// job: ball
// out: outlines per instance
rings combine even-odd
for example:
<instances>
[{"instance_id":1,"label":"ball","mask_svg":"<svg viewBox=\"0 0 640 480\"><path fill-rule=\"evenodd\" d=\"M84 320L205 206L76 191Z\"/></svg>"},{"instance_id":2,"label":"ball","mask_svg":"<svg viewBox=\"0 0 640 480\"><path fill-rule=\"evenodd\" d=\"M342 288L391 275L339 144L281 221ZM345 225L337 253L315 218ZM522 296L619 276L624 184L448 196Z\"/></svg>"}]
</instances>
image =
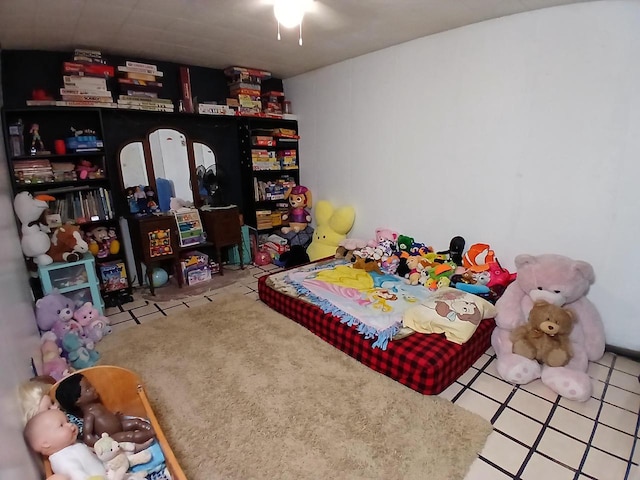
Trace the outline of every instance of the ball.
<instances>
[{"instance_id":1,"label":"ball","mask_svg":"<svg viewBox=\"0 0 640 480\"><path fill-rule=\"evenodd\" d=\"M167 271L162 268L157 267L152 270L152 275L151 275L153 287L155 288L160 287L167 283L168 279L168 275Z\"/></svg>"}]
</instances>

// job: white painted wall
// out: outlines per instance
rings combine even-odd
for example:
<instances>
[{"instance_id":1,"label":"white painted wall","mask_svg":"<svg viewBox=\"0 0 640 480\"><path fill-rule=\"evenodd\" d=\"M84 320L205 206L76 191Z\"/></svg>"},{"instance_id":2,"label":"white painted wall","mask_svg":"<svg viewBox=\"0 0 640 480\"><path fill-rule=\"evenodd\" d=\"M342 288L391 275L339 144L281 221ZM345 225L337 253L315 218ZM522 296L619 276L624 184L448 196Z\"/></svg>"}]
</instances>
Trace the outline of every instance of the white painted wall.
<instances>
[{"instance_id":1,"label":"white painted wall","mask_svg":"<svg viewBox=\"0 0 640 480\"><path fill-rule=\"evenodd\" d=\"M17 385L32 376L30 358L39 354L39 337L35 320L32 298L13 213L13 196L11 192L5 149L0 147L0 245L0 320L0 479L36 479L40 477L22 438L21 414L17 400ZM0 131L0 144L4 145L3 133ZM0 92L0 106L2 101Z\"/></svg>"},{"instance_id":2,"label":"white painted wall","mask_svg":"<svg viewBox=\"0 0 640 480\"><path fill-rule=\"evenodd\" d=\"M451 236L462 235L470 243L489 242L504 265L512 270L516 254L559 253L591 262L598 278L589 295L604 316L608 344L640 351L640 304L638 300L640 251L636 246L640 230L638 218L640 159L640 1L608 1L556 7L484 22L399 45L286 80L285 89L299 118L302 182L313 191L315 200L324 199L356 207L357 217L351 237L372 238L376 226L390 227L440 249L447 248Z\"/></svg>"}]
</instances>

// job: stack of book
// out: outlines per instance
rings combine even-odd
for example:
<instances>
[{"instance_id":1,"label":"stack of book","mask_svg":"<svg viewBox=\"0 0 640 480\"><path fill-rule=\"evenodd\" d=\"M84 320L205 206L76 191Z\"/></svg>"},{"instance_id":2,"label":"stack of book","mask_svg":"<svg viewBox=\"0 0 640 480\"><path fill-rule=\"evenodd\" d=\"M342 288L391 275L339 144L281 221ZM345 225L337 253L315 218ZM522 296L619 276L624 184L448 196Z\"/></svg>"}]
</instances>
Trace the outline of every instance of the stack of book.
<instances>
[{"instance_id":1,"label":"stack of book","mask_svg":"<svg viewBox=\"0 0 640 480\"><path fill-rule=\"evenodd\" d=\"M125 109L155 111L174 112L174 105L170 99L159 98L159 93L162 87L163 72L158 70L157 65L130 61L126 61L125 66L117 66L118 76L117 80L120 90L120 94L117 102L118 108Z\"/></svg>"},{"instance_id":2,"label":"stack of book","mask_svg":"<svg viewBox=\"0 0 640 480\"><path fill-rule=\"evenodd\" d=\"M271 73L266 71L241 67L228 67L223 71L229 80L228 84L230 92L230 96L238 106L238 113L248 115L257 115L262 113L261 88L262 81L271 77Z\"/></svg>"},{"instance_id":3,"label":"stack of book","mask_svg":"<svg viewBox=\"0 0 640 480\"><path fill-rule=\"evenodd\" d=\"M106 64L106 60L102 58L101 52L95 50L75 49L72 61L63 63L63 86L60 90L61 100L27 100L27 106L41 106L45 105L66 106L95 107L115 108L116 104L113 101L112 95L108 88L107 79L114 76L114 68Z\"/></svg>"},{"instance_id":4,"label":"stack of book","mask_svg":"<svg viewBox=\"0 0 640 480\"><path fill-rule=\"evenodd\" d=\"M64 62L63 67L64 74L63 79L64 86L59 90L62 100L55 103L59 106L77 106L104 107L111 108L115 107L112 96L106 80L114 75L114 70L112 66L107 65L100 51L80 49L75 49L72 62Z\"/></svg>"},{"instance_id":5,"label":"stack of book","mask_svg":"<svg viewBox=\"0 0 640 480\"><path fill-rule=\"evenodd\" d=\"M272 151L264 149L252 149L252 167L253 171L274 170L280 170L280 164L275 151Z\"/></svg>"},{"instance_id":6,"label":"stack of book","mask_svg":"<svg viewBox=\"0 0 640 480\"><path fill-rule=\"evenodd\" d=\"M29 184L53 182L54 178L54 173L50 161L47 159L26 159L24 160L14 160L13 163L14 173L17 183Z\"/></svg>"}]
</instances>

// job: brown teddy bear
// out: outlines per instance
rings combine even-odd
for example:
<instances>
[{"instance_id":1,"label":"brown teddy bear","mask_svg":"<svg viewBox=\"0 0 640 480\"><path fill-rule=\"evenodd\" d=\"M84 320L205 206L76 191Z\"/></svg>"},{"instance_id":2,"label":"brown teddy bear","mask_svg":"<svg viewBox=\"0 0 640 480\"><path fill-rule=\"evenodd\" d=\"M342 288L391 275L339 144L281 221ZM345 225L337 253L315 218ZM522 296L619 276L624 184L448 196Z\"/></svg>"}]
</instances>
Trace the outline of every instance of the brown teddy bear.
<instances>
[{"instance_id":1,"label":"brown teddy bear","mask_svg":"<svg viewBox=\"0 0 640 480\"><path fill-rule=\"evenodd\" d=\"M572 311L546 302L542 300L535 303L529 314L528 323L518 327L511 332L511 339L513 343L513 353L517 354L530 359L535 359L551 367L560 367L566 365L573 355L570 338L569 337L572 330L575 317Z\"/></svg>"}]
</instances>

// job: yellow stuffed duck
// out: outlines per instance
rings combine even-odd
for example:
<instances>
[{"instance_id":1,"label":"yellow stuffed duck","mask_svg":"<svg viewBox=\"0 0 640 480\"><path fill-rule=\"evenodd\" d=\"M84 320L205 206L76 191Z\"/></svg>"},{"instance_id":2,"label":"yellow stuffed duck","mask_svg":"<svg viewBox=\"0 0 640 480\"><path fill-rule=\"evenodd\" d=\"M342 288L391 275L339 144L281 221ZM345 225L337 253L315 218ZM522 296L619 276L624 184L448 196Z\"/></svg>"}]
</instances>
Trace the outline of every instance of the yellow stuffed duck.
<instances>
[{"instance_id":1,"label":"yellow stuffed duck","mask_svg":"<svg viewBox=\"0 0 640 480\"><path fill-rule=\"evenodd\" d=\"M353 226L355 219L355 208L348 206L340 207L336 209L329 201L323 200L318 202L315 208L315 217L317 225L313 237L312 241L307 250L310 261L313 261L328 257L334 256L339 243L344 240Z\"/></svg>"},{"instance_id":2,"label":"yellow stuffed duck","mask_svg":"<svg viewBox=\"0 0 640 480\"><path fill-rule=\"evenodd\" d=\"M33 197L31 193L24 191L17 194L14 200L14 210L21 223L21 247L25 256L33 259L37 265L46 265L50 264L54 261L47 253L51 245L49 235L42 230L38 221L43 212L48 208L47 201L52 201L56 199L48 195L40 195Z\"/></svg>"}]
</instances>

